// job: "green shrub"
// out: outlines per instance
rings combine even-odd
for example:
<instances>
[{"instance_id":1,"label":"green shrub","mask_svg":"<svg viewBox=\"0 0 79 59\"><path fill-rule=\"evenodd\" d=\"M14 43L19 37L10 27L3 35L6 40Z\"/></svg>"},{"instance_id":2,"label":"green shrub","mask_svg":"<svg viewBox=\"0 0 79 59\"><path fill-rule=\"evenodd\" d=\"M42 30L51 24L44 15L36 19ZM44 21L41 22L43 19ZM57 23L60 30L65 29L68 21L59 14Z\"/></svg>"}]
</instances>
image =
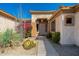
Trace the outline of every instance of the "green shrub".
<instances>
[{"instance_id":1,"label":"green shrub","mask_svg":"<svg viewBox=\"0 0 79 59\"><path fill-rule=\"evenodd\" d=\"M25 35L25 39L26 38L31 36L31 30L27 30L29 31L26 31Z\"/></svg>"},{"instance_id":2,"label":"green shrub","mask_svg":"<svg viewBox=\"0 0 79 59\"><path fill-rule=\"evenodd\" d=\"M60 39L60 33L58 32L52 32L52 38L53 42L58 43L59 43Z\"/></svg>"},{"instance_id":3,"label":"green shrub","mask_svg":"<svg viewBox=\"0 0 79 59\"><path fill-rule=\"evenodd\" d=\"M12 44L12 42L15 42L20 40L20 35L16 33L13 32L13 30L7 29L6 31L1 34L0 35L0 40L2 47L7 47L7 46Z\"/></svg>"},{"instance_id":4,"label":"green shrub","mask_svg":"<svg viewBox=\"0 0 79 59\"><path fill-rule=\"evenodd\" d=\"M8 45L11 39L12 31L12 30L7 29L3 34L2 39L2 43L3 47L6 47L7 45L7 43Z\"/></svg>"},{"instance_id":5,"label":"green shrub","mask_svg":"<svg viewBox=\"0 0 79 59\"><path fill-rule=\"evenodd\" d=\"M60 32L51 32L47 34L47 38L51 40L56 43L59 43L60 39Z\"/></svg>"},{"instance_id":6,"label":"green shrub","mask_svg":"<svg viewBox=\"0 0 79 59\"><path fill-rule=\"evenodd\" d=\"M36 46L36 41L32 40L28 40L30 39L26 40L23 44L23 48L28 50L29 49L30 49Z\"/></svg>"},{"instance_id":7,"label":"green shrub","mask_svg":"<svg viewBox=\"0 0 79 59\"><path fill-rule=\"evenodd\" d=\"M49 32L46 37L49 39L53 38L52 37L52 34L53 33Z\"/></svg>"},{"instance_id":8,"label":"green shrub","mask_svg":"<svg viewBox=\"0 0 79 59\"><path fill-rule=\"evenodd\" d=\"M13 41L14 45L18 46L20 41L21 41L21 39L20 34L16 33L12 33L12 39L11 40Z\"/></svg>"}]
</instances>

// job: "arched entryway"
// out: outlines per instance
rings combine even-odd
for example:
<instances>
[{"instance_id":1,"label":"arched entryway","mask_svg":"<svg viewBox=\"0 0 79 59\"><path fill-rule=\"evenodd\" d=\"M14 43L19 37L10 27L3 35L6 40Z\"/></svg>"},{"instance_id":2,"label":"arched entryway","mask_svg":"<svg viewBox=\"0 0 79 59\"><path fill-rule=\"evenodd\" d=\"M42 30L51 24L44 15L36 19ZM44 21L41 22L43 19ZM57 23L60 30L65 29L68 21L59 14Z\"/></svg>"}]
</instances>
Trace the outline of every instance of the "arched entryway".
<instances>
[{"instance_id":1,"label":"arched entryway","mask_svg":"<svg viewBox=\"0 0 79 59\"><path fill-rule=\"evenodd\" d=\"M51 22L51 31L54 32L55 32L56 28L55 27L55 20Z\"/></svg>"},{"instance_id":2,"label":"arched entryway","mask_svg":"<svg viewBox=\"0 0 79 59\"><path fill-rule=\"evenodd\" d=\"M36 21L37 25L36 23L37 30L39 35L46 35L47 33L47 26L48 22L46 18L38 18Z\"/></svg>"}]
</instances>

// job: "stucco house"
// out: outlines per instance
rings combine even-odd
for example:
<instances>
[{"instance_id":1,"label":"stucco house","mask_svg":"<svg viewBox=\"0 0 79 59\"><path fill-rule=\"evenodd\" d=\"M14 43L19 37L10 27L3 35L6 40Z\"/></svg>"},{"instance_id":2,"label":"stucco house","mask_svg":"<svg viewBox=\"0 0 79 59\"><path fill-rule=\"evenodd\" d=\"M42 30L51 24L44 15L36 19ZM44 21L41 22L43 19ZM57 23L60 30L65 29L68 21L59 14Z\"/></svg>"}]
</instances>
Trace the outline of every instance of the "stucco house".
<instances>
[{"instance_id":1,"label":"stucco house","mask_svg":"<svg viewBox=\"0 0 79 59\"><path fill-rule=\"evenodd\" d=\"M18 25L17 18L9 14L2 10L0 10L0 32L3 32L7 29L13 29L13 31L16 31L16 26Z\"/></svg>"},{"instance_id":2,"label":"stucco house","mask_svg":"<svg viewBox=\"0 0 79 59\"><path fill-rule=\"evenodd\" d=\"M55 11L30 11L32 15L32 22L31 20L32 28L32 36L43 35L47 34L50 30L49 25L50 25L49 22L50 17L52 17L52 16L54 12Z\"/></svg>"},{"instance_id":3,"label":"stucco house","mask_svg":"<svg viewBox=\"0 0 79 59\"><path fill-rule=\"evenodd\" d=\"M61 37L60 42L62 44L75 44L79 46L79 5L74 5L76 6L63 6L58 9L60 10L52 11L33 11L31 10L30 12L32 15L31 21L32 20L31 22L32 26L32 36L42 35L46 35L48 33L52 31L56 32L60 32L61 35L59 36Z\"/></svg>"}]
</instances>

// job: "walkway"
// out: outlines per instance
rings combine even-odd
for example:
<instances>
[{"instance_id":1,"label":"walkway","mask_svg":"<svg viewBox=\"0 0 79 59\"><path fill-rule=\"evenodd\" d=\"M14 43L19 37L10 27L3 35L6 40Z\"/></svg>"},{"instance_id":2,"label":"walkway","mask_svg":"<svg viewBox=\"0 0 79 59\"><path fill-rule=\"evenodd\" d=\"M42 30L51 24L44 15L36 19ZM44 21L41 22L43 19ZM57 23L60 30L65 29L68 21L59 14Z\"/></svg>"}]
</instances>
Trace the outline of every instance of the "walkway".
<instances>
[{"instance_id":1,"label":"walkway","mask_svg":"<svg viewBox=\"0 0 79 59\"><path fill-rule=\"evenodd\" d=\"M38 39L38 43L37 52L37 56L58 56L58 54L54 48L51 44L46 38L47 37L41 36L39 36Z\"/></svg>"}]
</instances>

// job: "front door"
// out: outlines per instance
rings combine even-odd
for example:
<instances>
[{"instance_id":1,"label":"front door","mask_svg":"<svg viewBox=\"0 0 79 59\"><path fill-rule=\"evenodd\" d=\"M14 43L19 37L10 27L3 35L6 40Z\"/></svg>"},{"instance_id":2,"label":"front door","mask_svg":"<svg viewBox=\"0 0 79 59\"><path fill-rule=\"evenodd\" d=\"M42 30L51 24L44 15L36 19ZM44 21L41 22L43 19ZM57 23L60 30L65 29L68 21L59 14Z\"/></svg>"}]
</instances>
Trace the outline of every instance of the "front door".
<instances>
[{"instance_id":1,"label":"front door","mask_svg":"<svg viewBox=\"0 0 79 59\"><path fill-rule=\"evenodd\" d=\"M40 23L39 26L39 35L46 35L47 31L45 30L47 30L46 25L45 23Z\"/></svg>"}]
</instances>

